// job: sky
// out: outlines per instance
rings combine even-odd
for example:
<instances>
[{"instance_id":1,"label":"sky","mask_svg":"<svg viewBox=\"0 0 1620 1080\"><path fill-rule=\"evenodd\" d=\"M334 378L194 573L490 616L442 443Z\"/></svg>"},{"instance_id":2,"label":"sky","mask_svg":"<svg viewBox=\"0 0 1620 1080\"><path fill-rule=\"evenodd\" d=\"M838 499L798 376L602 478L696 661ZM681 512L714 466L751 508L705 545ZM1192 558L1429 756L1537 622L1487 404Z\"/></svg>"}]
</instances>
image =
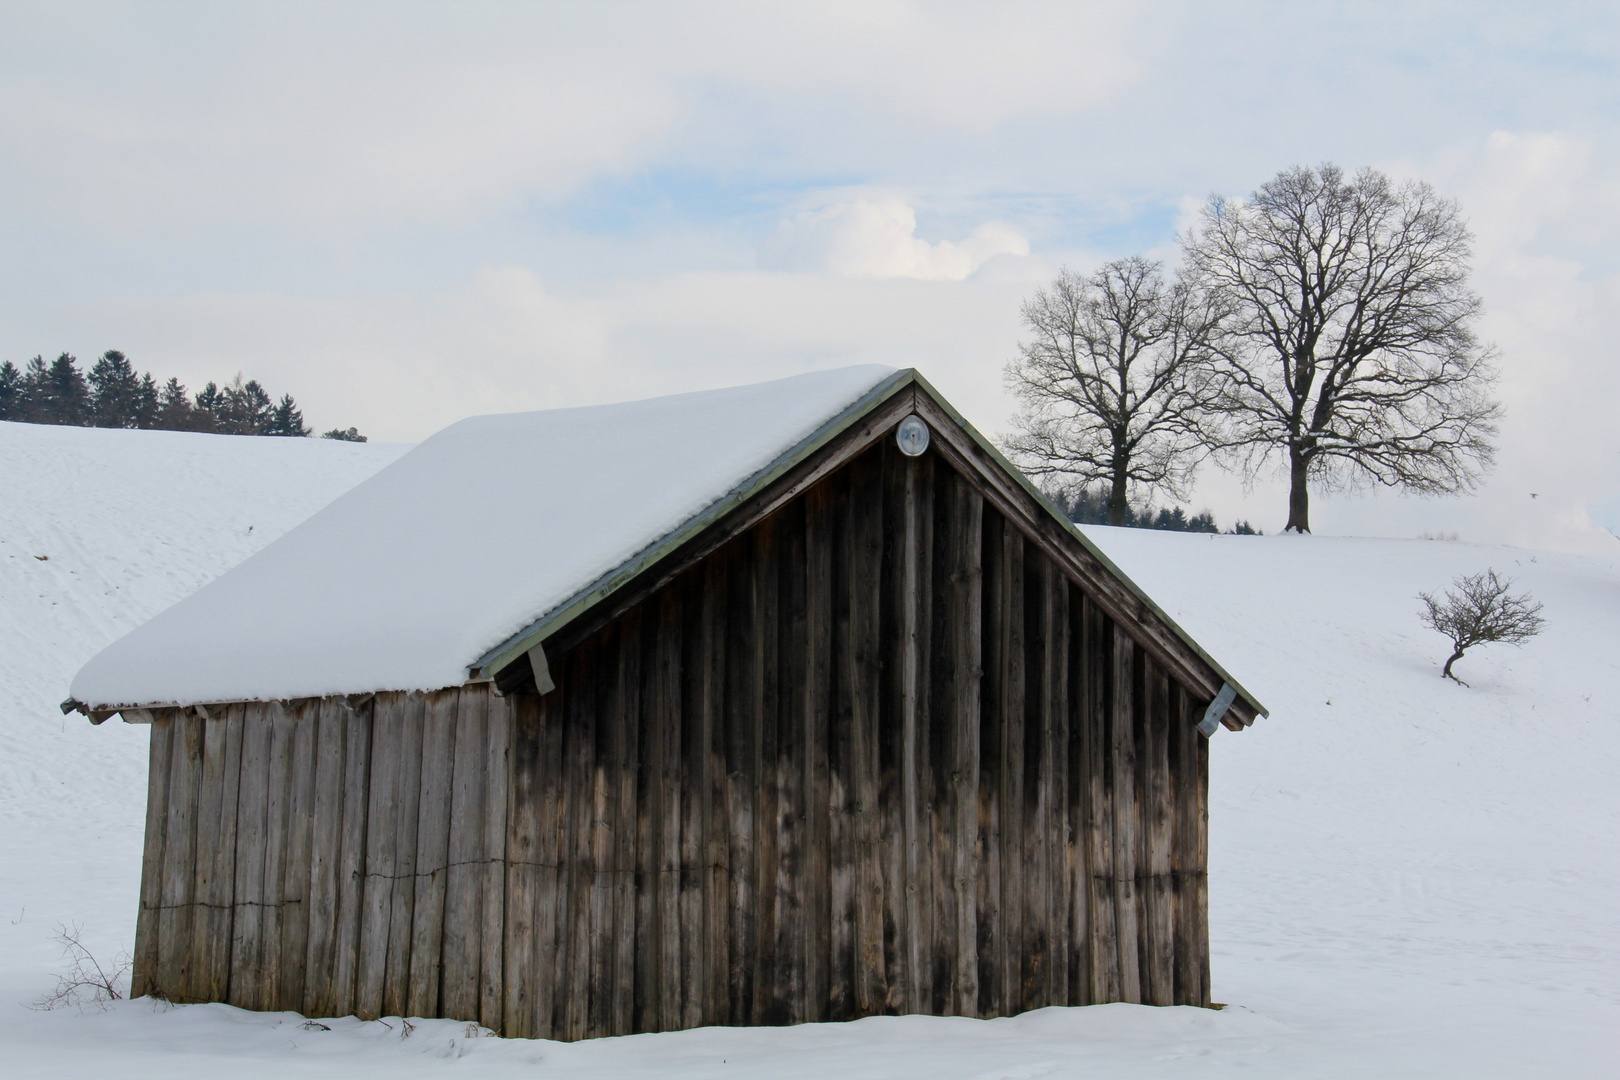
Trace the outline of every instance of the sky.
<instances>
[{"instance_id":1,"label":"sky","mask_svg":"<svg viewBox=\"0 0 1620 1080\"><path fill-rule=\"evenodd\" d=\"M1174 264L1178 239L1210 194L1242 196L1288 166L1329 161L1427 181L1458 202L1476 237L1472 284L1486 302L1481 334L1499 348L1504 415L1496 467L1475 495L1427 499L1385 491L1318 495L1311 510L1317 533L1449 538L1574 550L1613 550L1620 527L1620 378L1608 323L1620 297L1620 19L1612 5L1451 3L927 4L868 1L850 4L0 3L0 360L124 350L140 369L197 386L238 373L296 397L316 430L354 425L375 440L413 442L466 415L603 402L747 382L865 361L917 367L983 432L1005 432L1015 406L1002 374L1020 339L1020 303L1056 273L1139 252ZM1285 488L1275 475L1245 478L1206 466L1188 507L1277 532L1286 519Z\"/></svg>"}]
</instances>

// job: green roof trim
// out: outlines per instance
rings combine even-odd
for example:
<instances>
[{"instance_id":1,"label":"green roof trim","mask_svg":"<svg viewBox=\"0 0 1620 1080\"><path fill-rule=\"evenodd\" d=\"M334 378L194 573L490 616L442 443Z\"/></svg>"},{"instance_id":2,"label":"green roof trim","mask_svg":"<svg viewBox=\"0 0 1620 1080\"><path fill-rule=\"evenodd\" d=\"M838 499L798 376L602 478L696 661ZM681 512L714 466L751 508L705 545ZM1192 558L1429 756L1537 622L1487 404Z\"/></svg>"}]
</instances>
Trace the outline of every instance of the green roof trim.
<instances>
[{"instance_id":1,"label":"green roof trim","mask_svg":"<svg viewBox=\"0 0 1620 1080\"><path fill-rule=\"evenodd\" d=\"M914 386L924 392L987 454L1023 487L1072 536L1225 682L1230 683L1259 716L1269 716L1269 711L1231 675L1053 504L1051 500L955 409L916 369L901 369L882 381L787 451L702 510L483 655L472 669L490 676L526 655L528 651L612 594L801 463L896 394Z\"/></svg>"}]
</instances>

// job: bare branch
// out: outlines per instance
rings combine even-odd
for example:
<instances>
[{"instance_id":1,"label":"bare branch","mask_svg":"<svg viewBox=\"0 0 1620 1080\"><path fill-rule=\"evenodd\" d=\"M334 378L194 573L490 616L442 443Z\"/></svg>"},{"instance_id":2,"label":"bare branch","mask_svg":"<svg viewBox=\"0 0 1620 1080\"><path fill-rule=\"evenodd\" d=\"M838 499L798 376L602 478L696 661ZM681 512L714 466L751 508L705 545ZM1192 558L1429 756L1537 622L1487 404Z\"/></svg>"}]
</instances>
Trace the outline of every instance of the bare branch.
<instances>
[{"instance_id":1,"label":"bare branch","mask_svg":"<svg viewBox=\"0 0 1620 1080\"><path fill-rule=\"evenodd\" d=\"M57 988L29 1006L38 1010L51 1010L71 1006L81 1009L90 1004L104 1010L109 1002L124 998L123 989L132 964L129 954L120 954L112 964L105 964L96 958L82 942L82 925L76 924L59 924L54 938L62 947L62 959L68 971L57 975Z\"/></svg>"}]
</instances>

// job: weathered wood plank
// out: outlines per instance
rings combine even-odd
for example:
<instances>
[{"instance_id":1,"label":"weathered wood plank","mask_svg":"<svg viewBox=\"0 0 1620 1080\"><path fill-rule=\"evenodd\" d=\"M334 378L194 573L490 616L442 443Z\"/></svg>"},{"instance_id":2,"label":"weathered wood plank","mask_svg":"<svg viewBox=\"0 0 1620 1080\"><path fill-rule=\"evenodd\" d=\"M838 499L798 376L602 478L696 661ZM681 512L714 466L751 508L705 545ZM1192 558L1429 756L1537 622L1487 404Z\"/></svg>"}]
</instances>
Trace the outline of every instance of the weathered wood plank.
<instances>
[{"instance_id":1,"label":"weathered wood plank","mask_svg":"<svg viewBox=\"0 0 1620 1080\"><path fill-rule=\"evenodd\" d=\"M884 898L884 959L887 987L882 1012L892 1015L907 1012L907 1000L912 984L909 962L907 911L911 891L906 872L906 833L904 768L907 706L905 628L907 544L906 519L907 460L890 439L881 443L883 488L882 522L883 536L879 642L880 652L879 778L878 782Z\"/></svg>"},{"instance_id":2,"label":"weathered wood plank","mask_svg":"<svg viewBox=\"0 0 1620 1080\"><path fill-rule=\"evenodd\" d=\"M505 976L503 940L505 919L506 825L509 804L508 797L511 712L507 700L493 696L493 685L487 683L462 691L482 693L487 701L481 881L482 893L481 957L479 983L479 1020L486 1027L499 1031L504 1019L503 997Z\"/></svg>"},{"instance_id":3,"label":"weathered wood plank","mask_svg":"<svg viewBox=\"0 0 1620 1080\"><path fill-rule=\"evenodd\" d=\"M506 847L508 863L505 886L503 1021L499 1031L507 1038L535 1038L539 1030L534 1001L537 985L548 978L537 955L535 919L539 872L539 824L543 787L542 775L549 764L540 758L540 697L533 694L515 694L507 699L511 717L511 748Z\"/></svg>"},{"instance_id":4,"label":"weathered wood plank","mask_svg":"<svg viewBox=\"0 0 1620 1080\"><path fill-rule=\"evenodd\" d=\"M560 936L566 892L561 817L566 788L563 771L565 714L563 696L575 673L564 663L558 689L538 699L540 779L537 852L537 890L533 921L536 951L536 978L534 998L534 1037L551 1038L559 1034L556 1020L559 977L566 956L565 943Z\"/></svg>"},{"instance_id":5,"label":"weathered wood plank","mask_svg":"<svg viewBox=\"0 0 1620 1080\"><path fill-rule=\"evenodd\" d=\"M851 534L849 544L850 627L854 744L853 770L858 784L854 827L858 884L856 918L858 955L857 962L856 1009L861 1015L882 1012L888 996L884 932L885 882L881 867L879 785L879 727L881 720L881 590L883 543L883 490L880 471L882 456L868 452L850 465Z\"/></svg>"},{"instance_id":6,"label":"weathered wood plank","mask_svg":"<svg viewBox=\"0 0 1620 1080\"><path fill-rule=\"evenodd\" d=\"M180 727L174 712L170 711L156 717L149 726L149 769L141 884L131 982L131 996L167 996L173 993L162 984L160 929L163 895L165 843L168 829L168 797L173 735Z\"/></svg>"},{"instance_id":7,"label":"weathered wood plank","mask_svg":"<svg viewBox=\"0 0 1620 1080\"><path fill-rule=\"evenodd\" d=\"M657 915L662 978L660 1016L664 1031L682 1027L686 996L696 990L684 953L690 944L690 933L683 933L682 906L683 880L681 855L683 838L682 791L685 782L683 754L686 719L681 710L683 597L675 590L666 591L659 606L657 660L653 674L658 697L654 710L662 730L659 765L661 775L657 811L661 820L658 849L659 881Z\"/></svg>"},{"instance_id":8,"label":"weathered wood plank","mask_svg":"<svg viewBox=\"0 0 1620 1080\"><path fill-rule=\"evenodd\" d=\"M658 921L660 886L662 787L664 781L667 729L658 702L659 632L662 621L655 603L631 613L639 618L625 621L626 631L638 636L624 647L633 653L634 671L626 671L626 678L635 677L639 707L634 713L643 765L638 772L635 827L637 848L635 910L636 928L635 990L632 1007L636 1031L662 1031L662 952Z\"/></svg>"},{"instance_id":9,"label":"weathered wood plank","mask_svg":"<svg viewBox=\"0 0 1620 1080\"><path fill-rule=\"evenodd\" d=\"M1174 1004L1174 905L1171 884L1172 799L1167 740L1171 721L1168 678L1160 665L1148 664L1144 724L1143 799L1145 876L1144 907L1146 915L1145 937L1145 990L1148 1003L1162 1006Z\"/></svg>"},{"instance_id":10,"label":"weathered wood plank","mask_svg":"<svg viewBox=\"0 0 1620 1080\"><path fill-rule=\"evenodd\" d=\"M1030 1007L1025 967L1028 943L1038 928L1031 925L1026 893L1032 884L1027 856L1031 842L1040 843L1039 837L1030 835L1029 809L1025 791L1029 717L1027 651L1025 616L1024 547L1022 535L997 513L1002 578L999 619L1002 670L999 703L1003 718L999 750L1003 761L1000 782L1001 840L1004 862L999 902L1003 926L998 972L1003 987L994 1007L997 1015L1015 1014Z\"/></svg>"},{"instance_id":11,"label":"weathered wood plank","mask_svg":"<svg viewBox=\"0 0 1620 1080\"><path fill-rule=\"evenodd\" d=\"M426 696L418 821L408 1011L415 1016L439 1016L441 975L444 953L445 911L457 736L456 724L461 688L434 691Z\"/></svg>"},{"instance_id":12,"label":"weathered wood plank","mask_svg":"<svg viewBox=\"0 0 1620 1080\"><path fill-rule=\"evenodd\" d=\"M195 906L195 865L197 854L197 824L203 760L204 720L195 711L185 710L177 718L171 744L159 938L160 942L159 982L177 1001L201 1000L199 980L191 952L191 924Z\"/></svg>"},{"instance_id":13,"label":"weathered wood plank","mask_svg":"<svg viewBox=\"0 0 1620 1080\"><path fill-rule=\"evenodd\" d=\"M1115 622L1113 657L1113 714L1111 718L1114 782L1114 878L1116 933L1119 962L1121 1000L1132 1003L1144 1003L1141 960L1142 928L1140 887L1142 846L1139 768L1137 737L1141 721L1140 682L1140 658L1135 640Z\"/></svg>"},{"instance_id":14,"label":"weathered wood plank","mask_svg":"<svg viewBox=\"0 0 1620 1080\"><path fill-rule=\"evenodd\" d=\"M923 1013L927 999L922 949L925 938L922 911L931 905L931 897L924 895L920 780L924 765L920 752L921 730L925 721L923 656L929 620L922 609L928 573L925 561L922 460L907 457L900 465L904 469L899 542L901 553L899 592L900 619L901 695L901 811L904 853L905 901L906 982L903 1006L907 1013Z\"/></svg>"},{"instance_id":15,"label":"weathered wood plank","mask_svg":"<svg viewBox=\"0 0 1620 1080\"><path fill-rule=\"evenodd\" d=\"M588 993L585 1026L589 1038L617 1033L612 1028L616 952L615 947L616 850L615 844L623 734L619 712L619 644L611 626L594 639L593 679L598 682L594 747L591 762L590 800L591 808L587 828L589 879L588 913L589 969L587 976Z\"/></svg>"},{"instance_id":16,"label":"weathered wood plank","mask_svg":"<svg viewBox=\"0 0 1620 1080\"><path fill-rule=\"evenodd\" d=\"M775 667L778 684L776 704L776 743L771 770L778 797L776 820L777 842L777 871L775 883L776 962L772 994L779 1023L796 1023L805 1020L803 976L807 937L800 885L806 856L804 773L804 714L808 673L805 526L805 506L802 500L783 509L777 549L779 633Z\"/></svg>"},{"instance_id":17,"label":"weathered wood plank","mask_svg":"<svg viewBox=\"0 0 1620 1080\"><path fill-rule=\"evenodd\" d=\"M279 1009L283 1000L282 929L287 912L284 902L283 883L286 871L289 826L292 815L293 778L293 760L296 741L296 717L282 701L265 703L264 708L270 728L263 880L259 899L262 906L260 952L262 1008Z\"/></svg>"},{"instance_id":18,"label":"weathered wood plank","mask_svg":"<svg viewBox=\"0 0 1620 1080\"><path fill-rule=\"evenodd\" d=\"M836 582L835 593L828 596L834 628L832 664L836 672L830 703L826 736L828 776L825 868L828 942L827 986L821 990L819 1000L826 1020L843 1021L863 1014L858 1005L859 961L857 939L858 860L854 825L859 812L860 761L858 748L854 628L851 621L855 590L850 555L852 501L847 485L839 484L826 507L814 507L812 517L837 515L835 535L822 537L824 543L838 547L825 570Z\"/></svg>"},{"instance_id":19,"label":"weathered wood plank","mask_svg":"<svg viewBox=\"0 0 1620 1080\"><path fill-rule=\"evenodd\" d=\"M780 576L782 517L763 522L758 537L756 572L758 576L754 627L757 637L758 703L755 721L758 731L758 769L754 796L756 800L755 923L757 934L754 992L749 1024L786 1024L789 1016L778 1000L777 967L788 959L778 957L777 883L781 834L779 818L781 795L779 749L780 705L780 678L778 657Z\"/></svg>"},{"instance_id":20,"label":"weathered wood plank","mask_svg":"<svg viewBox=\"0 0 1620 1080\"><path fill-rule=\"evenodd\" d=\"M954 622L951 631L954 701L950 716L954 759L950 793L954 798L953 823L956 953L953 1009L961 1015L974 1015L978 1002L977 921L974 882L978 870L976 853L978 796L980 692L982 648L982 593L981 564L983 499L979 492L958 479L952 510L951 531L954 535L951 606Z\"/></svg>"},{"instance_id":21,"label":"weathered wood plank","mask_svg":"<svg viewBox=\"0 0 1620 1080\"><path fill-rule=\"evenodd\" d=\"M613 675L616 689L614 721L619 731L616 783L618 787L614 834L615 868L613 920L613 951L611 1029L615 1034L635 1031L635 983L638 933L637 916L638 819L639 776L641 769L641 620L639 611L633 611L618 623L618 646Z\"/></svg>"},{"instance_id":22,"label":"weathered wood plank","mask_svg":"<svg viewBox=\"0 0 1620 1080\"><path fill-rule=\"evenodd\" d=\"M337 877L339 884L335 935L334 1015L353 1013L363 892L369 781L371 765L374 698L358 705L343 702L341 718L345 728L344 785L340 852Z\"/></svg>"},{"instance_id":23,"label":"weathered wood plank","mask_svg":"<svg viewBox=\"0 0 1620 1080\"><path fill-rule=\"evenodd\" d=\"M440 1015L474 1022L480 1017L481 999L480 987L484 830L484 801L486 790L488 696L478 685L462 687L457 694L456 727L452 761L449 832L447 846L444 925L442 941Z\"/></svg>"},{"instance_id":24,"label":"weathered wood plank","mask_svg":"<svg viewBox=\"0 0 1620 1080\"><path fill-rule=\"evenodd\" d=\"M1068 815L1069 887L1068 913L1071 954L1066 1005L1080 1006L1092 1003L1091 875L1088 832L1089 824L1088 802L1090 778L1088 753L1090 704L1095 688L1091 685L1086 650L1086 600L1076 585L1065 581L1067 642L1067 693L1065 717L1067 743L1066 810Z\"/></svg>"},{"instance_id":25,"label":"weathered wood plank","mask_svg":"<svg viewBox=\"0 0 1620 1080\"><path fill-rule=\"evenodd\" d=\"M1192 740L1195 755L1196 793L1194 821L1196 862L1196 897L1194 907L1195 927L1193 941L1197 950L1200 973L1199 1005L1207 1007L1211 1002L1211 994L1208 912L1208 767L1209 741L1201 736Z\"/></svg>"},{"instance_id":26,"label":"weathered wood plank","mask_svg":"<svg viewBox=\"0 0 1620 1080\"><path fill-rule=\"evenodd\" d=\"M949 989L949 971L939 961L939 911L946 903L948 868L940 862L935 825L938 802L936 735L950 729L934 712L944 700L935 690L935 671L944 665L936 661L936 597L942 595L936 587L935 529L938 486L934 455L926 454L914 460L916 470L915 513L916 594L915 603L917 676L915 729L911 741L915 757L911 774L915 777L913 837L917 856L912 880L916 885L918 900L913 926L916 945L917 1013L942 1014Z\"/></svg>"},{"instance_id":27,"label":"weathered wood plank","mask_svg":"<svg viewBox=\"0 0 1620 1080\"><path fill-rule=\"evenodd\" d=\"M752 1021L758 965L757 882L758 821L756 813L760 774L758 718L761 714L761 638L756 626L758 586L755 534L750 533L726 550L728 619L726 633L728 663L725 702L725 736L726 740L728 863L731 868L728 929L729 991L725 1022L736 1026Z\"/></svg>"},{"instance_id":28,"label":"weathered wood plank","mask_svg":"<svg viewBox=\"0 0 1620 1080\"><path fill-rule=\"evenodd\" d=\"M1115 768L1112 733L1116 694L1129 695L1128 682L1123 689L1114 685L1115 636L1111 622L1088 597L1085 624L1089 691L1086 718L1088 845L1087 855L1090 880L1090 923L1091 989L1090 1004L1122 1001L1114 856L1115 843L1114 810Z\"/></svg>"},{"instance_id":29,"label":"weathered wood plank","mask_svg":"<svg viewBox=\"0 0 1620 1080\"><path fill-rule=\"evenodd\" d=\"M1053 1003L1053 919L1053 868L1062 843L1053 826L1053 779L1056 767L1053 751L1053 647L1056 630L1051 625L1051 589L1046 570L1052 564L1039 549L1019 536L1019 544L1024 550L1024 650L1028 665L1024 706L1024 924L1024 964L1022 968L1022 1009L1038 1009Z\"/></svg>"},{"instance_id":30,"label":"weathered wood plank","mask_svg":"<svg viewBox=\"0 0 1620 1080\"><path fill-rule=\"evenodd\" d=\"M703 709L706 796L703 809L704 915L704 941L701 946L707 963L704 1023L722 1024L728 1015L730 990L727 982L730 968L729 945L730 856L726 830L728 820L725 694L728 668L727 647L726 565L719 559L710 559L704 569L703 627L705 663L700 677L704 680Z\"/></svg>"},{"instance_id":31,"label":"weathered wood plank","mask_svg":"<svg viewBox=\"0 0 1620 1080\"><path fill-rule=\"evenodd\" d=\"M677 807L679 816L677 918L680 964L678 980L681 991L677 1025L684 1029L703 1025L709 993L708 962L704 939L707 868L704 864L707 791L707 686L705 676L708 666L704 625L705 600L701 573L696 570L683 576L672 588L681 599L679 642L680 676L671 689L679 703L681 722L675 753L679 762Z\"/></svg>"},{"instance_id":32,"label":"weathered wood plank","mask_svg":"<svg viewBox=\"0 0 1620 1080\"><path fill-rule=\"evenodd\" d=\"M243 705L216 707L205 721L203 778L199 801L199 813L196 894L198 906L193 925L193 952L199 980L198 998L208 1001L226 1001L229 994L231 927L234 898L233 883L236 854L236 821L240 772Z\"/></svg>"},{"instance_id":33,"label":"weathered wood plank","mask_svg":"<svg viewBox=\"0 0 1620 1080\"><path fill-rule=\"evenodd\" d=\"M847 644L847 603L842 596L835 597L835 581L841 584L851 497L845 469L805 493L805 679L799 720L803 726L792 736L803 744L804 850L798 888L804 928L801 1018L812 1021L830 1017L835 925L843 919L834 880L834 845L841 843L832 799L843 778L835 777L832 742L842 687L834 688L835 669L841 679Z\"/></svg>"},{"instance_id":34,"label":"weathered wood plank","mask_svg":"<svg viewBox=\"0 0 1620 1080\"><path fill-rule=\"evenodd\" d=\"M388 906L387 942L381 1004L382 1015L406 1015L409 999L411 946L413 933L414 900L424 734L427 725L426 700L421 693L378 696L398 698L389 707L399 718L392 735L397 744L395 778L397 796L394 802L392 849L392 878ZM383 705L379 702L374 708L380 711Z\"/></svg>"},{"instance_id":35,"label":"weathered wood plank","mask_svg":"<svg viewBox=\"0 0 1620 1080\"><path fill-rule=\"evenodd\" d=\"M1168 731L1168 758L1171 769L1171 790L1176 794L1173 808L1172 883L1175 911L1175 941L1174 1004L1198 1006L1200 991L1199 951L1194 940L1196 933L1194 867L1196 862L1194 821L1196 784L1193 749L1189 741L1198 738L1189 700L1178 684L1171 683L1171 721Z\"/></svg>"},{"instance_id":36,"label":"weathered wood plank","mask_svg":"<svg viewBox=\"0 0 1620 1080\"><path fill-rule=\"evenodd\" d=\"M366 817L366 836L354 1011L361 1020L373 1020L382 1016L395 877L398 872L397 858L403 763L404 693L387 691L373 699L372 749Z\"/></svg>"},{"instance_id":37,"label":"weathered wood plank","mask_svg":"<svg viewBox=\"0 0 1620 1080\"><path fill-rule=\"evenodd\" d=\"M238 799L237 847L233 879L233 913L229 1004L246 1009L264 1009L267 1003L261 955L264 938L264 892L268 802L271 777L272 728L267 705L256 701L244 705L241 768Z\"/></svg>"},{"instance_id":38,"label":"weathered wood plank","mask_svg":"<svg viewBox=\"0 0 1620 1080\"><path fill-rule=\"evenodd\" d=\"M302 1007L305 995L308 935L310 920L325 917L314 912L309 903L312 837L315 794L314 789L318 703L311 698L286 703L283 710L291 727L292 739L283 878L281 884L280 989L277 1008L294 1012Z\"/></svg>"},{"instance_id":39,"label":"weathered wood plank","mask_svg":"<svg viewBox=\"0 0 1620 1080\"><path fill-rule=\"evenodd\" d=\"M1041 584L1044 600L1040 646L1046 681L1045 695L1046 767L1043 796L1046 809L1046 830L1050 840L1047 874L1048 961L1045 1005L1071 1005L1070 988L1075 941L1072 929L1074 839L1069 797L1069 641L1068 582L1051 562L1035 553L1041 562Z\"/></svg>"},{"instance_id":40,"label":"weathered wood plank","mask_svg":"<svg viewBox=\"0 0 1620 1080\"><path fill-rule=\"evenodd\" d=\"M347 728L347 709L339 699L329 698L317 702L315 719L317 752L314 767L314 804L311 840L309 903L311 912L321 914L311 920L306 944L305 995L301 1010L311 1016L328 1016L336 1014L336 915L339 901L339 867L341 859Z\"/></svg>"},{"instance_id":41,"label":"weathered wood plank","mask_svg":"<svg viewBox=\"0 0 1620 1080\"><path fill-rule=\"evenodd\" d=\"M591 826L595 782L596 686L601 650L593 640L574 652L568 660L569 685L562 689L563 753L559 761L564 774L560 848L563 871L559 877L558 983L560 991L554 1021L559 1038L575 1040L585 1037L587 1030L591 970L590 903L592 889Z\"/></svg>"}]
</instances>

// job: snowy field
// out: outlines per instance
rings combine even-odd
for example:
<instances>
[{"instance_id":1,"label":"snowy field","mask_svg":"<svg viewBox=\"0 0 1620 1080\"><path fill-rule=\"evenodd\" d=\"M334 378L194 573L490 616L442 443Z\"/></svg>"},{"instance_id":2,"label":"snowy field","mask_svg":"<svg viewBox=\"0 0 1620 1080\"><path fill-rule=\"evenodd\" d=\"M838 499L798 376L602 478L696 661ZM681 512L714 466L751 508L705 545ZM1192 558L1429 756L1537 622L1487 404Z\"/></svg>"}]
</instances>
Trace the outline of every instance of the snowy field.
<instances>
[{"instance_id":1,"label":"snowy field","mask_svg":"<svg viewBox=\"0 0 1620 1080\"><path fill-rule=\"evenodd\" d=\"M79 923L93 951L108 957L132 946L144 803L145 729L114 723L97 728L55 710L78 666L112 638L222 572L400 454L404 448L299 440L46 428L0 423L0 1068L5 1077L440 1076L474 1063L482 1074L569 1077L926 1077L1015 1080L1043 1077L1616 1077L1620 1068L1620 555L1566 555L1434 541L1195 536L1095 528L1090 535L1274 711L1244 733L1218 732L1212 748L1211 885L1216 1011L1112 1006L1044 1011L1000 1022L914 1017L781 1029L715 1029L572 1044L500 1040L456 1022L380 1023L328 1020L324 1031L298 1016L136 1001L101 1011L26 1009L55 986L57 923ZM1445 642L1417 623L1415 594L1492 565L1544 600L1547 631L1523 649L1483 647L1457 665L1470 690L1440 680Z\"/></svg>"}]
</instances>

